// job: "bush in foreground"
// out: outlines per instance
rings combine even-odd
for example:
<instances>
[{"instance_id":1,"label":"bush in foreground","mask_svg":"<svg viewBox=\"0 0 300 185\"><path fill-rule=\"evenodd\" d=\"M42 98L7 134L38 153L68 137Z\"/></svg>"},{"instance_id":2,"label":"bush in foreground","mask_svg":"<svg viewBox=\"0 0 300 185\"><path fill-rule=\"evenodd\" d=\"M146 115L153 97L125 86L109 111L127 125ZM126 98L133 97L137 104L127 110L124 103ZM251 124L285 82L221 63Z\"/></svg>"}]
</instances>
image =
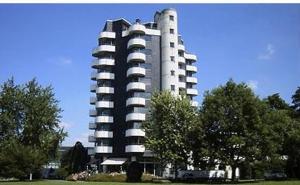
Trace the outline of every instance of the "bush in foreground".
<instances>
[{"instance_id":1,"label":"bush in foreground","mask_svg":"<svg viewBox=\"0 0 300 185\"><path fill-rule=\"evenodd\" d=\"M141 178L143 173L143 168L141 164L137 162L131 162L128 167L128 169L126 173L127 178L126 181L129 182L141 182Z\"/></svg>"}]
</instances>

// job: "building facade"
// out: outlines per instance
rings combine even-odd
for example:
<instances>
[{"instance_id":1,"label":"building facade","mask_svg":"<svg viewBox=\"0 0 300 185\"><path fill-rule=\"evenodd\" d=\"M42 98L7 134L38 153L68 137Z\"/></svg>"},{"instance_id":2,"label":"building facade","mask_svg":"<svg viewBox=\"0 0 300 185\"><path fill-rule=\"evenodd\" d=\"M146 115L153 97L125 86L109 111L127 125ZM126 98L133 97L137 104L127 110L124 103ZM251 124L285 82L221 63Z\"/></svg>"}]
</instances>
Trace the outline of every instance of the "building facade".
<instances>
[{"instance_id":1,"label":"building facade","mask_svg":"<svg viewBox=\"0 0 300 185\"><path fill-rule=\"evenodd\" d=\"M195 86L197 82L196 74L197 68L194 64L197 60L196 56L187 52L182 39L178 32L178 22L176 10L172 9L166 9L155 13L153 22L142 23L138 18L135 23L130 23L124 19L114 20L107 20L103 29L100 33L98 39L98 45L92 52L92 56L95 57L91 65L93 71L91 75L92 84L90 90L92 94L90 99L90 103L93 107L89 113L92 120L89 124L89 128L94 130L94 135L89 136L89 141L95 143L95 157L102 163L109 159L133 161L137 160L144 163L147 168L153 168L151 161L152 154L144 148L144 142L145 133L142 129L141 124L145 121L151 95L153 91L169 90L175 95L184 90L190 99L193 106L199 105L194 99L198 92Z\"/></svg>"}]
</instances>

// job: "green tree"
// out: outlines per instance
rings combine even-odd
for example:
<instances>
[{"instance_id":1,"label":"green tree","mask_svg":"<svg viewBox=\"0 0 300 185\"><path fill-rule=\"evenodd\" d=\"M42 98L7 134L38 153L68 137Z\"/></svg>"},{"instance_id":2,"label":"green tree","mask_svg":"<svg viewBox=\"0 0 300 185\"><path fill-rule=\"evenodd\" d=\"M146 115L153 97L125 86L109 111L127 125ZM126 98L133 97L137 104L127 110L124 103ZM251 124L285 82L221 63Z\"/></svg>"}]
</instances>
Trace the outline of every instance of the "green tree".
<instances>
[{"instance_id":1,"label":"green tree","mask_svg":"<svg viewBox=\"0 0 300 185\"><path fill-rule=\"evenodd\" d=\"M192 131L193 125L198 124L198 120L197 113L195 108L191 106L190 101L185 95L180 96L176 97L172 95L170 91L161 91L163 92L153 94L151 99L149 119L143 124L146 133L146 137L145 146L149 149L154 152L157 159L160 162L162 169L168 164L173 164L176 169L179 164L189 164L188 160L191 156L191 147L192 143L189 139L189 135ZM175 175L176 177L176 170Z\"/></svg>"},{"instance_id":2,"label":"green tree","mask_svg":"<svg viewBox=\"0 0 300 185\"><path fill-rule=\"evenodd\" d=\"M57 149L59 145L66 135L66 133L59 126L59 122L61 110L58 106L58 101L55 99L52 87L49 86L44 88L38 84L36 80L34 79L23 85L15 85L14 80L10 79L0 87L0 166L9 167L19 171L15 173L10 172L4 168L0 172L0 176L9 177L24 178L25 174L33 173L37 171L52 158L56 157ZM9 150L13 154L7 156ZM14 151L18 148L18 152Z\"/></svg>"},{"instance_id":3,"label":"green tree","mask_svg":"<svg viewBox=\"0 0 300 185\"><path fill-rule=\"evenodd\" d=\"M294 94L292 96L292 100L293 106L292 106L296 114L296 117L300 119L300 87L298 87Z\"/></svg>"},{"instance_id":4,"label":"green tree","mask_svg":"<svg viewBox=\"0 0 300 185\"><path fill-rule=\"evenodd\" d=\"M255 96L251 89L244 83L236 84L233 80L229 80L225 85L214 89L210 92L206 92L201 109L201 118L204 125L205 139L204 139L208 144L208 160L211 166L212 165L219 162L224 165L230 165L232 168L232 180L235 180L235 170L245 160L250 162L254 160L261 152L259 147L260 137L262 125L259 112L259 108L261 105L259 98Z\"/></svg>"},{"instance_id":5,"label":"green tree","mask_svg":"<svg viewBox=\"0 0 300 185\"><path fill-rule=\"evenodd\" d=\"M67 174L77 173L86 170L87 164L89 160L88 155L87 149L83 146L81 142L77 141L74 146L64 153L61 159L61 168L67 171L69 173Z\"/></svg>"}]
</instances>

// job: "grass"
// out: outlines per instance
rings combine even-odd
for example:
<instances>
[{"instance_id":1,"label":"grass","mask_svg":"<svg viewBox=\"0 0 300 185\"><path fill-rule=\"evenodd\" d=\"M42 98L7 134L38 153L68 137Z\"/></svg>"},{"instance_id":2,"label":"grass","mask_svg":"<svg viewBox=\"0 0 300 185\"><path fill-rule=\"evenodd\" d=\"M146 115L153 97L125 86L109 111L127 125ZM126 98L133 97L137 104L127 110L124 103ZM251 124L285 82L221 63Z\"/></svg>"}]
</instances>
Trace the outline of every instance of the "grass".
<instances>
[{"instance_id":1,"label":"grass","mask_svg":"<svg viewBox=\"0 0 300 185\"><path fill-rule=\"evenodd\" d=\"M40 180L42 181L24 182L0 182L0 185L82 185L80 184L87 185L129 185L133 183L128 183L112 182L91 182L79 181L75 182L59 180ZM242 183L242 185L300 185L300 181L261 181L263 182L246 183ZM156 185L156 183L134 183L136 185ZM169 185L187 185L189 184L177 183L173 183ZM204 185L206 184L202 184L200 185Z\"/></svg>"}]
</instances>

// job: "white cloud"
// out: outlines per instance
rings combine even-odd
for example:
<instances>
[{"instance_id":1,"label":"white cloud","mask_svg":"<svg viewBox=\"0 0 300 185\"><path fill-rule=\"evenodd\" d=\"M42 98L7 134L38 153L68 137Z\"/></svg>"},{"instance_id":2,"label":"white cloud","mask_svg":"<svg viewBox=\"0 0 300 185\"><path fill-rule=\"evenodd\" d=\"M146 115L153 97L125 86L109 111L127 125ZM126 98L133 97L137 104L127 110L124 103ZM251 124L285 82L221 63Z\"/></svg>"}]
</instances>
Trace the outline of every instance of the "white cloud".
<instances>
[{"instance_id":1,"label":"white cloud","mask_svg":"<svg viewBox=\"0 0 300 185\"><path fill-rule=\"evenodd\" d=\"M269 43L266 47L263 53L259 54L258 59L261 60L270 60L273 56L275 54L275 50L273 45Z\"/></svg>"},{"instance_id":2,"label":"white cloud","mask_svg":"<svg viewBox=\"0 0 300 185\"><path fill-rule=\"evenodd\" d=\"M68 129L72 127L72 124L67 122L62 121L62 122L59 123L59 126L65 128L63 129Z\"/></svg>"},{"instance_id":3,"label":"white cloud","mask_svg":"<svg viewBox=\"0 0 300 185\"><path fill-rule=\"evenodd\" d=\"M247 82L247 86L253 90L254 92L258 87L258 82L254 80L250 80Z\"/></svg>"},{"instance_id":4,"label":"white cloud","mask_svg":"<svg viewBox=\"0 0 300 185\"><path fill-rule=\"evenodd\" d=\"M62 65L68 65L73 63L72 59L64 57L59 57L58 59L58 63Z\"/></svg>"}]
</instances>

